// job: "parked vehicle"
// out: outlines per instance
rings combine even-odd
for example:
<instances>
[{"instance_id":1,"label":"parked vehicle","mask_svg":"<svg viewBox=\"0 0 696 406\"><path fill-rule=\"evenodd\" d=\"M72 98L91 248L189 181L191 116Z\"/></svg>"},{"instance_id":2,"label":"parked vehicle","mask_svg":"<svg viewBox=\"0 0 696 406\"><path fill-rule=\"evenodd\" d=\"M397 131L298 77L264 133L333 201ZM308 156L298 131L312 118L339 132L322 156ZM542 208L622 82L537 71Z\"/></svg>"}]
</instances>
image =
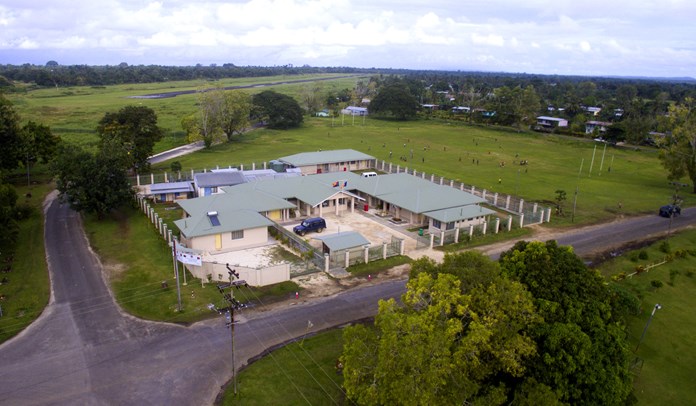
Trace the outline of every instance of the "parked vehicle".
<instances>
[{"instance_id":1,"label":"parked vehicle","mask_svg":"<svg viewBox=\"0 0 696 406\"><path fill-rule=\"evenodd\" d=\"M362 172L362 177L376 177L377 175L377 173L375 172L364 172L363 174Z\"/></svg>"},{"instance_id":2,"label":"parked vehicle","mask_svg":"<svg viewBox=\"0 0 696 406\"><path fill-rule=\"evenodd\" d=\"M676 205L666 205L661 207L660 206L659 215L662 217L670 218L671 217L675 217L680 215L681 211L680 207Z\"/></svg>"},{"instance_id":3,"label":"parked vehicle","mask_svg":"<svg viewBox=\"0 0 696 406\"><path fill-rule=\"evenodd\" d=\"M293 228L293 231L300 236L304 236L308 232L315 232L321 233L326 227L326 223L324 219L320 217L314 218L309 218L303 221L298 225Z\"/></svg>"}]
</instances>

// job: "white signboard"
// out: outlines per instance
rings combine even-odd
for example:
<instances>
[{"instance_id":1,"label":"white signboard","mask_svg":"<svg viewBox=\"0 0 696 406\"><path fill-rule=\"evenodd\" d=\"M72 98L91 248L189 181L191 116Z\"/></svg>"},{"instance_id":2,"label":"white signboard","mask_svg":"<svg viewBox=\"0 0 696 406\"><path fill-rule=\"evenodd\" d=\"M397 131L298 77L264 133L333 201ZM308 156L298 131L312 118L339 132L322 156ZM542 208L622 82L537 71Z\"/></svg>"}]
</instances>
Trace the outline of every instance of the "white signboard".
<instances>
[{"instance_id":1,"label":"white signboard","mask_svg":"<svg viewBox=\"0 0 696 406\"><path fill-rule=\"evenodd\" d=\"M183 247L177 243L175 248L177 260L180 262L191 265L202 266L202 255L195 250Z\"/></svg>"}]
</instances>

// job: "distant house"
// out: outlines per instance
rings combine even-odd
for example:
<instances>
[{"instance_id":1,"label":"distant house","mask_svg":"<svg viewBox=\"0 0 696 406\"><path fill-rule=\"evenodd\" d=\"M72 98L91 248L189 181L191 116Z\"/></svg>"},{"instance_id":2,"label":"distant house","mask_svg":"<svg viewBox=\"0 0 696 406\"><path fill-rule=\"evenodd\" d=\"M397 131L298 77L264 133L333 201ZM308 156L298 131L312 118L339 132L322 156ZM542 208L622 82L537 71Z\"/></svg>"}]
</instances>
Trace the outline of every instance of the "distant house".
<instances>
[{"instance_id":1,"label":"distant house","mask_svg":"<svg viewBox=\"0 0 696 406\"><path fill-rule=\"evenodd\" d=\"M471 109L469 108L471 107L461 106L456 106L451 109L452 113L469 113Z\"/></svg>"},{"instance_id":2,"label":"distant house","mask_svg":"<svg viewBox=\"0 0 696 406\"><path fill-rule=\"evenodd\" d=\"M193 198L194 190L190 181L184 181L182 182L173 182L153 184L150 187L150 194L156 202L171 202L182 199Z\"/></svg>"},{"instance_id":3,"label":"distant house","mask_svg":"<svg viewBox=\"0 0 696 406\"><path fill-rule=\"evenodd\" d=\"M325 109L315 113L315 116L318 117L330 117L329 111Z\"/></svg>"},{"instance_id":4,"label":"distant house","mask_svg":"<svg viewBox=\"0 0 696 406\"><path fill-rule=\"evenodd\" d=\"M588 113L594 115L592 116L597 116L602 110L602 108L598 107L583 107L584 111Z\"/></svg>"},{"instance_id":5,"label":"distant house","mask_svg":"<svg viewBox=\"0 0 696 406\"><path fill-rule=\"evenodd\" d=\"M427 110L434 111L438 110L439 106L435 104L421 104L421 106L422 108Z\"/></svg>"},{"instance_id":6,"label":"distant house","mask_svg":"<svg viewBox=\"0 0 696 406\"><path fill-rule=\"evenodd\" d=\"M194 175L194 184L195 190L198 196L208 196L214 194L219 193L219 188L225 186L230 186L240 184L246 182L242 172L235 169L231 170L224 170L212 172L200 173Z\"/></svg>"},{"instance_id":7,"label":"distant house","mask_svg":"<svg viewBox=\"0 0 696 406\"><path fill-rule=\"evenodd\" d=\"M587 121L585 125L585 133L587 134L591 134L595 132L596 129L599 133L604 133L606 132L608 128L612 123L608 122L594 121Z\"/></svg>"},{"instance_id":8,"label":"distant house","mask_svg":"<svg viewBox=\"0 0 696 406\"><path fill-rule=\"evenodd\" d=\"M566 119L554 117L544 116L537 116L537 128L545 129L549 130L561 127L568 127L568 122Z\"/></svg>"},{"instance_id":9,"label":"distant house","mask_svg":"<svg viewBox=\"0 0 696 406\"><path fill-rule=\"evenodd\" d=\"M372 168L375 157L350 149L334 150L328 151L308 152L296 154L276 159L287 167L285 168L299 168L302 174L313 174L331 172L342 172Z\"/></svg>"},{"instance_id":10,"label":"distant house","mask_svg":"<svg viewBox=\"0 0 696 406\"><path fill-rule=\"evenodd\" d=\"M344 114L355 116L364 116L368 115L368 109L365 107L351 106L349 106L340 111L343 115Z\"/></svg>"}]
</instances>

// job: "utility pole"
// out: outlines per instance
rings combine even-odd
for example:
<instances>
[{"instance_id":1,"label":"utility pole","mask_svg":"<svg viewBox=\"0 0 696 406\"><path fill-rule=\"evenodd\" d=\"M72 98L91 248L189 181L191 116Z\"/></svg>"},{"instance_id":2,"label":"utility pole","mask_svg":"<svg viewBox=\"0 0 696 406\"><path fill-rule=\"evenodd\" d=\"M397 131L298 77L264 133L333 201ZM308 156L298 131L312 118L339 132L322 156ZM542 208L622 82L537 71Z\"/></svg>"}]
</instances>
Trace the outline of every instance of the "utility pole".
<instances>
[{"instance_id":1,"label":"utility pole","mask_svg":"<svg viewBox=\"0 0 696 406\"><path fill-rule=\"evenodd\" d=\"M207 305L210 310L216 311L220 314L225 314L226 318L226 326L230 328L231 350L232 373L233 387L235 397L237 394L237 379L235 359L234 320L234 311L246 307L246 304L241 303L235 299L231 289L229 293L225 293L225 289L235 287L238 289L242 286L249 287L245 280L240 280L238 272L230 267L229 264L225 264L229 275L229 283L223 284L218 284L217 287L228 305L225 309L218 309L212 304ZM236 277L236 281L232 279Z\"/></svg>"},{"instance_id":2,"label":"utility pole","mask_svg":"<svg viewBox=\"0 0 696 406\"><path fill-rule=\"evenodd\" d=\"M644 338L651 321L655 314L657 310L659 310L663 307L659 304L655 304L655 305L649 318L645 326L639 341L634 352L635 354L638 350L638 349Z\"/></svg>"}]
</instances>

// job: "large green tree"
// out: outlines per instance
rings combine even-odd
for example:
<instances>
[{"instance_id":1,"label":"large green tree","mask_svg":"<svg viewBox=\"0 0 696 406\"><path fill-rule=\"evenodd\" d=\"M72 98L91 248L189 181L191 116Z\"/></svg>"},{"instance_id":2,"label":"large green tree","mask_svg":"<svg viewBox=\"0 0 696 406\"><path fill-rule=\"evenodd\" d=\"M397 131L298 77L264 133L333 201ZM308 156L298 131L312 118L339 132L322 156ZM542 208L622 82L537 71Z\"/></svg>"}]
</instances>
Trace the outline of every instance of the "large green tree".
<instances>
[{"instance_id":1,"label":"large green tree","mask_svg":"<svg viewBox=\"0 0 696 406\"><path fill-rule=\"evenodd\" d=\"M258 120L266 123L268 128L275 129L287 129L297 127L301 125L304 119L302 109L296 100L290 96L275 92L276 91L267 90L253 96L252 100L253 106L252 115Z\"/></svg>"},{"instance_id":2,"label":"large green tree","mask_svg":"<svg viewBox=\"0 0 696 406\"><path fill-rule=\"evenodd\" d=\"M628 365L629 361L623 312L626 308L615 304L619 302L613 298L614 294L596 271L588 269L582 261L573 252L571 247L558 246L554 240L545 243L521 241L501 255L500 262L503 272L523 283L533 296L539 313L545 322L531 327L527 330L537 343L537 355L527 363L529 377L553 389L560 400L571 404L592 405L623 404L628 397L632 386Z\"/></svg>"},{"instance_id":3,"label":"large green tree","mask_svg":"<svg viewBox=\"0 0 696 406\"><path fill-rule=\"evenodd\" d=\"M416 99L411 93L405 83L399 82L395 82L382 86L379 90L377 94L371 101L367 109L371 115L396 118L398 120L406 120L416 116L418 103Z\"/></svg>"},{"instance_id":4,"label":"large green tree","mask_svg":"<svg viewBox=\"0 0 696 406\"><path fill-rule=\"evenodd\" d=\"M23 142L21 135L21 129L19 123L19 116L10 101L0 94L0 145L2 145L2 153L0 153L0 170L11 170L16 168L20 165Z\"/></svg>"},{"instance_id":5,"label":"large green tree","mask_svg":"<svg viewBox=\"0 0 696 406\"><path fill-rule=\"evenodd\" d=\"M120 207L132 200L133 191L127 176L126 165L132 162L118 142L103 143L101 149L95 155L74 146L61 146L56 157L52 162L51 166L61 198L68 202L73 210L96 214L98 218L103 218L113 209Z\"/></svg>"},{"instance_id":6,"label":"large green tree","mask_svg":"<svg viewBox=\"0 0 696 406\"><path fill-rule=\"evenodd\" d=\"M402 405L449 404L505 404L513 394L507 383L523 377L525 360L535 353L534 342L522 333L525 328L540 321L534 310L531 297L521 284L501 277L497 265L478 253L468 253L455 256L447 256L441 265L427 259L416 261L400 306L395 300L380 301L374 328L360 325L346 329L344 337L344 386L349 397L360 404L398 404Z\"/></svg>"},{"instance_id":7,"label":"large green tree","mask_svg":"<svg viewBox=\"0 0 696 406\"><path fill-rule=\"evenodd\" d=\"M155 143L161 139L163 135L162 129L157 124L157 115L151 108L143 106L131 106L122 107L118 112L107 112L100 121L97 130L101 140L101 145L111 144L110 148L120 147L124 152L127 158L127 167L141 173L149 168L148 158L152 155Z\"/></svg>"},{"instance_id":8,"label":"large green tree","mask_svg":"<svg viewBox=\"0 0 696 406\"><path fill-rule=\"evenodd\" d=\"M221 121L223 130L228 140L231 142L236 134L240 134L249 127L251 110L252 105L251 98L247 93L240 91L225 91L224 96L224 100L222 112L223 113Z\"/></svg>"},{"instance_id":9,"label":"large green tree","mask_svg":"<svg viewBox=\"0 0 696 406\"><path fill-rule=\"evenodd\" d=\"M663 166L667 171L669 180L677 181L686 176L692 181L693 191L696 194L696 102L691 98L687 98L683 103L670 106L667 118L665 119L667 128L671 130L670 134L659 142L660 150L659 156Z\"/></svg>"}]
</instances>

